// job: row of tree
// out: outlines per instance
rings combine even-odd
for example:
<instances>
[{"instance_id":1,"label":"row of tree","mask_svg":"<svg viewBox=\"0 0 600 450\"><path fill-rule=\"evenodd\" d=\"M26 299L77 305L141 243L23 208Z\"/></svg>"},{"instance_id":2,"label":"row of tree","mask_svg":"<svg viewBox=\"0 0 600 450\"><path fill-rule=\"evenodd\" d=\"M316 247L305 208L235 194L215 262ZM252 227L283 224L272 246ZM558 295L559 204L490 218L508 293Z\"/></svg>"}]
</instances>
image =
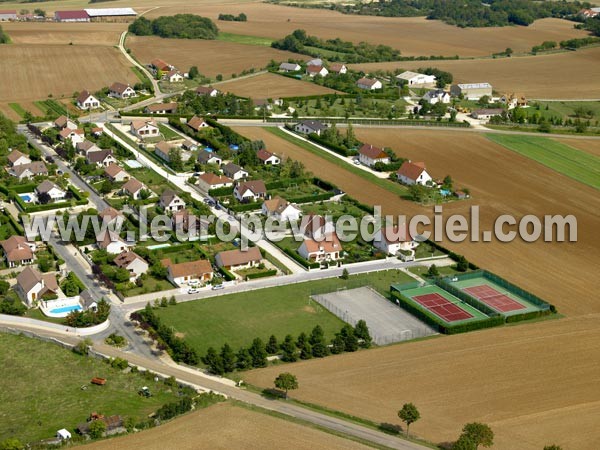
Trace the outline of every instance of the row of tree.
<instances>
[{"instance_id":1,"label":"row of tree","mask_svg":"<svg viewBox=\"0 0 600 450\"><path fill-rule=\"evenodd\" d=\"M179 14L172 16L162 16L152 20L140 17L130 24L128 31L139 36L149 36L154 35L166 38L193 39L202 39L213 40L217 38L218 34L218 28L211 19L191 14Z\"/></svg>"},{"instance_id":2,"label":"row of tree","mask_svg":"<svg viewBox=\"0 0 600 450\"><path fill-rule=\"evenodd\" d=\"M232 14L224 14L222 13L218 15L218 20L225 21L230 21L245 22L247 21L247 17L245 13L241 13L236 16Z\"/></svg>"}]
</instances>

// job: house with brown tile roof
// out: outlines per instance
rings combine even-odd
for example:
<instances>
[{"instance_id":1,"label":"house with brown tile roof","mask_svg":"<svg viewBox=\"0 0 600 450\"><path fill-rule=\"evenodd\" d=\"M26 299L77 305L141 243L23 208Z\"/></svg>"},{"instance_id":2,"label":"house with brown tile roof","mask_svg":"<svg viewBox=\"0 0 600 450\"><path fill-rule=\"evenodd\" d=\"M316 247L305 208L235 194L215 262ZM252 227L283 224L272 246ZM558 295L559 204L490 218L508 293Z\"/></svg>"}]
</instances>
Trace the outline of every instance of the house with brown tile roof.
<instances>
[{"instance_id":1,"label":"house with brown tile roof","mask_svg":"<svg viewBox=\"0 0 600 450\"><path fill-rule=\"evenodd\" d=\"M65 128L73 129L77 129L78 127L76 123L68 118L67 116L61 115L54 121L54 125L57 129L61 130Z\"/></svg>"},{"instance_id":2,"label":"house with brown tile roof","mask_svg":"<svg viewBox=\"0 0 600 450\"><path fill-rule=\"evenodd\" d=\"M122 187L123 193L132 197L135 201L141 199L140 194L142 190L147 189L143 183L134 178L130 178Z\"/></svg>"},{"instance_id":3,"label":"house with brown tile roof","mask_svg":"<svg viewBox=\"0 0 600 450\"><path fill-rule=\"evenodd\" d=\"M153 60L152 60L150 64L151 67L158 71L167 72L173 69L173 66L165 62L164 60L158 58Z\"/></svg>"},{"instance_id":4,"label":"house with brown tile roof","mask_svg":"<svg viewBox=\"0 0 600 450\"><path fill-rule=\"evenodd\" d=\"M35 242L29 242L25 237L14 235L5 240L0 241L0 246L2 247L4 259L9 268L15 267L20 265L31 264L34 260L34 253L36 249L36 245Z\"/></svg>"},{"instance_id":5,"label":"house with brown tile roof","mask_svg":"<svg viewBox=\"0 0 600 450\"><path fill-rule=\"evenodd\" d=\"M235 249L227 251L219 252L215 257L215 261L218 267L219 267L234 271L257 266L262 262L262 255L258 247L249 247L245 252L239 249Z\"/></svg>"},{"instance_id":6,"label":"house with brown tile roof","mask_svg":"<svg viewBox=\"0 0 600 450\"><path fill-rule=\"evenodd\" d=\"M233 186L234 181L230 178L226 176L222 175L217 175L210 172L206 172L198 177L198 186L206 191L219 188Z\"/></svg>"},{"instance_id":7,"label":"house with brown tile roof","mask_svg":"<svg viewBox=\"0 0 600 450\"><path fill-rule=\"evenodd\" d=\"M44 162L40 161L35 161L28 164L22 164L13 167L9 170L9 174L16 177L20 180L31 178L35 176L44 175L48 175L48 171L46 166Z\"/></svg>"},{"instance_id":8,"label":"house with brown tile roof","mask_svg":"<svg viewBox=\"0 0 600 450\"><path fill-rule=\"evenodd\" d=\"M281 162L280 158L276 156L276 155L264 149L261 149L257 151L257 156L260 161L265 165L279 165Z\"/></svg>"},{"instance_id":9,"label":"house with brown tile roof","mask_svg":"<svg viewBox=\"0 0 600 450\"><path fill-rule=\"evenodd\" d=\"M277 196L275 197L264 201L262 205L262 213L269 217L274 217L282 221L295 221L299 219L302 213L302 210L281 197Z\"/></svg>"},{"instance_id":10,"label":"house with brown tile roof","mask_svg":"<svg viewBox=\"0 0 600 450\"><path fill-rule=\"evenodd\" d=\"M196 216L188 209L183 209L173 213L172 218L172 223L174 231L180 231L186 233L192 229L196 232L200 232L202 230L208 230L210 222L208 220L202 219Z\"/></svg>"},{"instance_id":11,"label":"house with brown tile roof","mask_svg":"<svg viewBox=\"0 0 600 450\"><path fill-rule=\"evenodd\" d=\"M328 76L329 72L324 66L320 65L308 65L306 69L306 74L310 76L310 77L314 77L318 75L323 77Z\"/></svg>"},{"instance_id":12,"label":"house with brown tile roof","mask_svg":"<svg viewBox=\"0 0 600 450\"><path fill-rule=\"evenodd\" d=\"M144 109L147 114L172 114L177 113L178 103L174 102L170 102L166 103L157 103L149 105Z\"/></svg>"},{"instance_id":13,"label":"house with brown tile roof","mask_svg":"<svg viewBox=\"0 0 600 450\"><path fill-rule=\"evenodd\" d=\"M134 89L128 84L118 82L114 82L109 88L109 96L116 98L125 99L130 98L138 96L137 95Z\"/></svg>"},{"instance_id":14,"label":"house with brown tile roof","mask_svg":"<svg viewBox=\"0 0 600 450\"><path fill-rule=\"evenodd\" d=\"M347 72L347 68L345 64L341 63L334 63L330 65L329 71L333 73L340 74L346 74Z\"/></svg>"},{"instance_id":15,"label":"house with brown tile roof","mask_svg":"<svg viewBox=\"0 0 600 450\"><path fill-rule=\"evenodd\" d=\"M149 267L148 263L140 256L132 251L125 250L116 257L113 261L116 266L123 269L129 271L130 275L130 282L135 280L148 271Z\"/></svg>"},{"instance_id":16,"label":"house with brown tile roof","mask_svg":"<svg viewBox=\"0 0 600 450\"><path fill-rule=\"evenodd\" d=\"M206 87L202 86L200 86L195 91L197 95L215 97L218 95L219 91L213 87L211 86Z\"/></svg>"},{"instance_id":17,"label":"house with brown tile roof","mask_svg":"<svg viewBox=\"0 0 600 450\"><path fill-rule=\"evenodd\" d=\"M131 133L138 137L142 139L148 137L156 137L160 135L160 130L155 120L134 120L131 122L130 129Z\"/></svg>"},{"instance_id":18,"label":"house with brown tile roof","mask_svg":"<svg viewBox=\"0 0 600 450\"><path fill-rule=\"evenodd\" d=\"M381 81L378 80L374 78L370 78L364 77L357 81L357 85L360 89L371 90L382 89L383 85L382 85Z\"/></svg>"},{"instance_id":19,"label":"house with brown tile roof","mask_svg":"<svg viewBox=\"0 0 600 450\"><path fill-rule=\"evenodd\" d=\"M359 152L359 161L366 166L371 167L378 163L389 164L390 160L389 155L381 148L365 143L360 147Z\"/></svg>"},{"instance_id":20,"label":"house with brown tile roof","mask_svg":"<svg viewBox=\"0 0 600 450\"><path fill-rule=\"evenodd\" d=\"M63 128L59 133L59 139L63 142L70 138L72 146L76 148L76 145L85 141L85 131L82 129L77 129Z\"/></svg>"},{"instance_id":21,"label":"house with brown tile roof","mask_svg":"<svg viewBox=\"0 0 600 450\"><path fill-rule=\"evenodd\" d=\"M55 275L50 273L41 273L30 265L17 275L15 290L24 302L30 307L35 305L44 295L51 294L55 294L59 292L58 284Z\"/></svg>"},{"instance_id":22,"label":"house with brown tile roof","mask_svg":"<svg viewBox=\"0 0 600 450\"><path fill-rule=\"evenodd\" d=\"M32 162L30 158L29 157L18 150L13 150L12 152L8 154L7 158L9 162L9 165L12 167L25 164L29 164Z\"/></svg>"},{"instance_id":23,"label":"house with brown tile roof","mask_svg":"<svg viewBox=\"0 0 600 450\"><path fill-rule=\"evenodd\" d=\"M432 177L428 173L423 162L413 162L409 160L404 162L396 174L399 181L405 184L410 185L416 184L425 185L432 181Z\"/></svg>"},{"instance_id":24,"label":"house with brown tile roof","mask_svg":"<svg viewBox=\"0 0 600 450\"><path fill-rule=\"evenodd\" d=\"M372 245L387 254L396 255L401 250L411 250L417 247L419 243L410 234L408 225L404 224L401 226L389 226L383 227L375 233L375 238Z\"/></svg>"},{"instance_id":25,"label":"house with brown tile roof","mask_svg":"<svg viewBox=\"0 0 600 450\"><path fill-rule=\"evenodd\" d=\"M112 231L108 229L96 236L96 242L99 249L107 250L107 253L114 254L119 254L124 251L129 250L129 248L134 246L136 242L127 242L119 236L118 232Z\"/></svg>"},{"instance_id":26,"label":"house with brown tile roof","mask_svg":"<svg viewBox=\"0 0 600 450\"><path fill-rule=\"evenodd\" d=\"M184 77L178 70L174 69L171 69L166 75L165 73L164 79L171 83L183 82L184 81Z\"/></svg>"},{"instance_id":27,"label":"house with brown tile roof","mask_svg":"<svg viewBox=\"0 0 600 450\"><path fill-rule=\"evenodd\" d=\"M265 198L266 194L266 187L264 181L260 180L255 180L251 181L247 181L241 182L236 185L234 189L234 195L238 201L243 202L248 202L257 200L259 198Z\"/></svg>"},{"instance_id":28,"label":"house with brown tile roof","mask_svg":"<svg viewBox=\"0 0 600 450\"><path fill-rule=\"evenodd\" d=\"M311 262L332 261L336 261L342 258L342 253L343 249L335 232L330 234L326 235L323 240L317 241L310 238L305 238L298 250L298 252L302 257Z\"/></svg>"},{"instance_id":29,"label":"house with brown tile roof","mask_svg":"<svg viewBox=\"0 0 600 450\"><path fill-rule=\"evenodd\" d=\"M125 218L123 214L119 211L112 207L108 207L101 211L98 215L100 219L103 223L109 224L116 220L123 221Z\"/></svg>"},{"instance_id":30,"label":"house with brown tile roof","mask_svg":"<svg viewBox=\"0 0 600 450\"><path fill-rule=\"evenodd\" d=\"M335 225L333 221L321 215L311 213L302 217L302 220L300 224L299 231L306 237L317 240L321 240L324 236L335 232Z\"/></svg>"},{"instance_id":31,"label":"house with brown tile roof","mask_svg":"<svg viewBox=\"0 0 600 450\"><path fill-rule=\"evenodd\" d=\"M213 277L213 270L210 261L206 260L199 260L181 263L174 263L168 258L161 261L163 266L167 267L168 273L168 278L174 285L179 286L190 284L209 282Z\"/></svg>"},{"instance_id":32,"label":"house with brown tile roof","mask_svg":"<svg viewBox=\"0 0 600 450\"><path fill-rule=\"evenodd\" d=\"M110 180L114 182L123 182L129 180L130 176L123 168L118 165L114 163L110 163L104 170L104 175Z\"/></svg>"},{"instance_id":33,"label":"house with brown tile roof","mask_svg":"<svg viewBox=\"0 0 600 450\"><path fill-rule=\"evenodd\" d=\"M87 110L96 109L100 107L100 101L95 97L87 90L83 90L77 97L77 106L83 110Z\"/></svg>"},{"instance_id":34,"label":"house with brown tile roof","mask_svg":"<svg viewBox=\"0 0 600 450\"><path fill-rule=\"evenodd\" d=\"M187 125L191 128L196 131L200 131L200 129L210 127L210 125L201 117L194 115L191 119L187 121Z\"/></svg>"},{"instance_id":35,"label":"house with brown tile roof","mask_svg":"<svg viewBox=\"0 0 600 450\"><path fill-rule=\"evenodd\" d=\"M76 148L79 153L84 155L86 157L88 153L101 151L103 150L94 143L88 140L84 140L83 142L79 142L76 144Z\"/></svg>"}]
</instances>

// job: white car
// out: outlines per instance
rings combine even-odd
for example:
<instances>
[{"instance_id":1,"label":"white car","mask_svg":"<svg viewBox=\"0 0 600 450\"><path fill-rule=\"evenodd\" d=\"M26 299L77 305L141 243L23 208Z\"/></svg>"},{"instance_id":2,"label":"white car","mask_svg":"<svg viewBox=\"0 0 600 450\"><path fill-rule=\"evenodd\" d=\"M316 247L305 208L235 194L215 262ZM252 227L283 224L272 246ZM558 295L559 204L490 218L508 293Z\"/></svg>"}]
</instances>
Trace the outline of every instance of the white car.
<instances>
[{"instance_id":1,"label":"white car","mask_svg":"<svg viewBox=\"0 0 600 450\"><path fill-rule=\"evenodd\" d=\"M224 289L225 286L222 284L218 284L220 285L213 285L211 289L214 290L219 290Z\"/></svg>"},{"instance_id":2,"label":"white car","mask_svg":"<svg viewBox=\"0 0 600 450\"><path fill-rule=\"evenodd\" d=\"M354 165L359 165L361 164L359 160L357 159L356 158L353 162Z\"/></svg>"},{"instance_id":3,"label":"white car","mask_svg":"<svg viewBox=\"0 0 600 450\"><path fill-rule=\"evenodd\" d=\"M194 287L190 287L187 292L189 294L195 294L200 292L200 290L198 288Z\"/></svg>"}]
</instances>

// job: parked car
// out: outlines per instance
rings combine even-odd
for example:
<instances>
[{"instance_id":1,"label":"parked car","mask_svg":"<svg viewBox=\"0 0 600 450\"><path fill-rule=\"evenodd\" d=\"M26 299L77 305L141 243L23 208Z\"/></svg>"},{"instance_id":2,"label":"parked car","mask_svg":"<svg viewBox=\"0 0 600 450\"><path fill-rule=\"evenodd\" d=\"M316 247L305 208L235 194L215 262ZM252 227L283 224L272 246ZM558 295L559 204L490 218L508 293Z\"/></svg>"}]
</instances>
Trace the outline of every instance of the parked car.
<instances>
[{"instance_id":1,"label":"parked car","mask_svg":"<svg viewBox=\"0 0 600 450\"><path fill-rule=\"evenodd\" d=\"M223 284L219 284L217 285L213 285L211 289L214 290L219 290L224 289L225 286Z\"/></svg>"},{"instance_id":2,"label":"parked car","mask_svg":"<svg viewBox=\"0 0 600 450\"><path fill-rule=\"evenodd\" d=\"M189 294L195 294L200 292L200 290L198 288L194 287L190 287L187 292Z\"/></svg>"}]
</instances>

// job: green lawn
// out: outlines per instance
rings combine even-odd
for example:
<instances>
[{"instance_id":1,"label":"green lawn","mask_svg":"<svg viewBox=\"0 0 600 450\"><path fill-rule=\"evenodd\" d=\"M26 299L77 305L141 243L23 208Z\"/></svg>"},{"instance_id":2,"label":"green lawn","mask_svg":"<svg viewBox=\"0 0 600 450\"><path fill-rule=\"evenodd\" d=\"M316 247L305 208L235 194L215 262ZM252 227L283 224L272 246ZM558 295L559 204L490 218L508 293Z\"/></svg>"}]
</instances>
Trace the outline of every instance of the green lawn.
<instances>
[{"instance_id":1,"label":"green lawn","mask_svg":"<svg viewBox=\"0 0 600 450\"><path fill-rule=\"evenodd\" d=\"M26 112L24 108L18 103L9 103L9 107L19 115L19 116L24 117L24 116Z\"/></svg>"},{"instance_id":2,"label":"green lawn","mask_svg":"<svg viewBox=\"0 0 600 450\"><path fill-rule=\"evenodd\" d=\"M441 275L446 276L450 276L455 275L460 272L453 268L456 266L445 266L441 267L437 266L438 271ZM407 269L412 273L413 273L422 277L426 277L429 268L425 266L414 266Z\"/></svg>"},{"instance_id":3,"label":"green lawn","mask_svg":"<svg viewBox=\"0 0 600 450\"><path fill-rule=\"evenodd\" d=\"M147 380L138 374L125 374L96 359L79 356L58 346L22 336L0 334L0 353L2 357L2 376L0 382L0 434L3 438L16 437L24 443L53 437L58 429L66 428L75 434L74 428L88 417L93 411L107 415L117 414L142 420L165 403L177 400L176 394L163 384ZM150 398L143 398L136 393L143 385L148 385L154 395ZM96 376L106 378L108 382L103 386L90 385L90 379ZM81 386L86 386L87 390L81 390Z\"/></svg>"},{"instance_id":4,"label":"green lawn","mask_svg":"<svg viewBox=\"0 0 600 450\"><path fill-rule=\"evenodd\" d=\"M159 129L164 139L168 141L171 140L183 139L183 137L174 131L172 129L161 123L158 123Z\"/></svg>"},{"instance_id":5,"label":"green lawn","mask_svg":"<svg viewBox=\"0 0 600 450\"><path fill-rule=\"evenodd\" d=\"M488 139L507 148L542 164L562 174L600 190L600 158L545 137L515 135L487 134Z\"/></svg>"},{"instance_id":6,"label":"green lawn","mask_svg":"<svg viewBox=\"0 0 600 450\"><path fill-rule=\"evenodd\" d=\"M537 101L531 103L532 108L528 109L529 114L530 113L537 112L544 117L559 116L563 118L575 118L575 110L582 108L593 113L592 122L600 119L600 102L587 102L559 101L549 102ZM539 104L539 109L537 109L537 104Z\"/></svg>"},{"instance_id":7,"label":"green lawn","mask_svg":"<svg viewBox=\"0 0 600 450\"><path fill-rule=\"evenodd\" d=\"M313 301L309 301L309 296L314 293L331 292L345 286L349 288L370 285L384 294L388 292L390 284L407 282L413 279L401 272L393 270L363 275L353 276L348 280L334 278L228 295L179 304L175 307L161 308L156 310L166 326L173 327L176 332L183 333L183 337L203 356L211 345L217 349L227 342L237 351L241 346L249 346L254 338L259 337L266 342L272 333L281 341L288 333L296 337L302 331L309 333L316 324L320 324L329 340L343 325L342 321Z\"/></svg>"},{"instance_id":8,"label":"green lawn","mask_svg":"<svg viewBox=\"0 0 600 450\"><path fill-rule=\"evenodd\" d=\"M242 44L261 46L265 46L270 47L273 39L261 37L244 35L223 32L219 32L217 40Z\"/></svg>"}]
</instances>

